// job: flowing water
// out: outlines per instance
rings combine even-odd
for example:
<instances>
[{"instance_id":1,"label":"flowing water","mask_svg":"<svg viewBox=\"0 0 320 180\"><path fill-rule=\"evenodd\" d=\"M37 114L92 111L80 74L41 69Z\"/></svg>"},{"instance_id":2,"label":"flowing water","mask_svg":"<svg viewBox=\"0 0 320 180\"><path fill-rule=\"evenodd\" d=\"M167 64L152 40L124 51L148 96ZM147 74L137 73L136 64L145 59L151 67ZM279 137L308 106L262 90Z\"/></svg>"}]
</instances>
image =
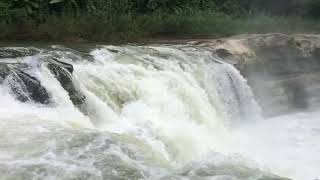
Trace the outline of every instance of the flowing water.
<instances>
[{"instance_id":1,"label":"flowing water","mask_svg":"<svg viewBox=\"0 0 320 180\"><path fill-rule=\"evenodd\" d=\"M103 179L146 179L165 180L169 179L222 180L274 180L282 178L274 175L300 180L315 179L320 175L320 146L317 138L320 134L320 124L317 120L318 113L302 113L269 119L263 119L260 115L260 108L254 99L250 89L245 80L234 67L216 59L209 50L195 48L188 46L171 46L167 45L151 46L126 46L102 46L92 49L90 53L86 54L58 46L40 50L40 54L20 58L6 59L7 62L14 61L24 62L35 68L30 71L49 92L52 101L48 106L31 102L23 103L15 99L7 85L3 83L0 88L0 179L86 179L98 180ZM74 106L67 93L46 67L37 68L38 59L55 57L74 66L74 80L86 97L86 101L80 109Z\"/></svg>"}]
</instances>

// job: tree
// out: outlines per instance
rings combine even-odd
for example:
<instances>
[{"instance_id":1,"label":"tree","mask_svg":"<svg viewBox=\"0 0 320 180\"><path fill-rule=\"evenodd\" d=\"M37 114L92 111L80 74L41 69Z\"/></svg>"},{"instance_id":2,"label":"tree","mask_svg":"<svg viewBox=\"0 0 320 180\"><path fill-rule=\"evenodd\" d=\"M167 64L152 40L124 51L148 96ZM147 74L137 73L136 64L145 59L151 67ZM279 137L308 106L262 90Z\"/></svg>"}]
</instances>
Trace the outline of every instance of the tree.
<instances>
[{"instance_id":1,"label":"tree","mask_svg":"<svg viewBox=\"0 0 320 180\"><path fill-rule=\"evenodd\" d=\"M306 3L306 15L312 18L320 18L320 0L308 0Z\"/></svg>"}]
</instances>

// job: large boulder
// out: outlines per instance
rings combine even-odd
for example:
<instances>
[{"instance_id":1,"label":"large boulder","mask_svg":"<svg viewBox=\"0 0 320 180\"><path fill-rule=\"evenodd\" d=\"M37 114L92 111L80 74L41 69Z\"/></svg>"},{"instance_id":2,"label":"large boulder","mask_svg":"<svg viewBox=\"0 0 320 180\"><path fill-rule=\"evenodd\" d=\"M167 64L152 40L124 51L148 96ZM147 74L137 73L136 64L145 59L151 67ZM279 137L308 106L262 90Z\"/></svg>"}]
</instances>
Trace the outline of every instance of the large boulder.
<instances>
[{"instance_id":1,"label":"large boulder","mask_svg":"<svg viewBox=\"0 0 320 180\"><path fill-rule=\"evenodd\" d=\"M236 66L246 78L254 93L266 116L274 116L292 112L303 109L309 109L320 105L320 78L320 35L310 35L298 34L294 35L276 34L253 34L249 35L243 35L222 39L212 40L201 43L197 42L199 46L209 47L218 58Z\"/></svg>"}]
</instances>

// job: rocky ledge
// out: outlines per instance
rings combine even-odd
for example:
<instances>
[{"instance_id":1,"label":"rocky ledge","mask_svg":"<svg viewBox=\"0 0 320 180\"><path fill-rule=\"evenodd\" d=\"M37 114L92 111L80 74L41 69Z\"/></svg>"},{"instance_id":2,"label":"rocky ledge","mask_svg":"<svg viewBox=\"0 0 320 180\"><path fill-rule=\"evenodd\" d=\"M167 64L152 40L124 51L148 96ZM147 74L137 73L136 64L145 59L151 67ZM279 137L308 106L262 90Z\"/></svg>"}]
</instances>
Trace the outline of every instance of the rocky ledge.
<instances>
[{"instance_id":1,"label":"rocky ledge","mask_svg":"<svg viewBox=\"0 0 320 180\"><path fill-rule=\"evenodd\" d=\"M246 79L251 87L256 98L262 109L265 116L274 116L302 110L312 110L320 105L320 35L302 34L289 35L281 34L250 34L221 39L191 41L188 43L192 46L209 49L216 57L237 67ZM85 97L81 92L74 82L72 77L73 69L72 65L67 63L61 62L58 51L64 51L57 45L52 52L42 52L50 50L42 50L35 48L0 48L0 84L7 83L16 98L22 101L32 101L43 104L50 104L50 93L42 86L40 81L30 72L31 68L29 64L22 62L16 62L8 61L8 59L20 59L16 57L35 56L40 53L48 55L39 57L38 69L42 66L46 66L69 94L71 100L77 107L85 102ZM84 59L93 60L87 55L76 52L64 54L73 57L70 59L80 60Z\"/></svg>"},{"instance_id":2,"label":"rocky ledge","mask_svg":"<svg viewBox=\"0 0 320 180\"><path fill-rule=\"evenodd\" d=\"M243 35L222 39L189 42L191 44L207 48L213 51L216 56L221 59L236 66L246 78L263 110L265 116L273 116L293 112L301 109L306 110L312 109L320 105L320 35L315 35L297 34L293 35L277 34L252 34L248 35Z\"/></svg>"},{"instance_id":3,"label":"rocky ledge","mask_svg":"<svg viewBox=\"0 0 320 180\"><path fill-rule=\"evenodd\" d=\"M19 62L19 57L34 56L42 52L35 48L0 48L0 84L6 84L6 85L14 95L17 99L23 102L31 101L42 104L47 104L51 103L50 94L37 78L33 75L32 70L34 68L40 68L45 65L60 83L63 88L67 91L69 95L71 100L75 106L79 106L85 102L85 96L81 92L74 82L72 76L73 70L73 66L70 64L62 62L53 56L38 56L37 58L36 67L33 67L34 63Z\"/></svg>"}]
</instances>

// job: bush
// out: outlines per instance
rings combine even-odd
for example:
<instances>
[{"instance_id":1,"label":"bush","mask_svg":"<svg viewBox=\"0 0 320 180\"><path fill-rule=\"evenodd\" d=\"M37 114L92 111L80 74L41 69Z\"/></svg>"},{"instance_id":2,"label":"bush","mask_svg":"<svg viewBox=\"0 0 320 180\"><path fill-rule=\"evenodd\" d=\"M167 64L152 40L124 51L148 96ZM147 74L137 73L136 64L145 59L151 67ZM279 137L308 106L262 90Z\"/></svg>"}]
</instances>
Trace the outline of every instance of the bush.
<instances>
[{"instance_id":1,"label":"bush","mask_svg":"<svg viewBox=\"0 0 320 180\"><path fill-rule=\"evenodd\" d=\"M315 21L303 17L298 13L290 14L290 10L297 6L297 2L306 4L302 8L309 17L320 18L320 0L308 0L307 3L303 0L288 0L288 6L283 5L284 0L272 0L268 1L260 0L152 0L0 0L0 27L3 31L0 34L0 39L5 40L30 40L69 41L80 40L97 41L120 42L129 42L158 37L164 38L171 37L178 38L217 37L233 35L241 33L258 33L277 32L290 33L313 32L319 32L319 25ZM270 8L276 4L278 9L283 9L280 14Z\"/></svg>"},{"instance_id":2,"label":"bush","mask_svg":"<svg viewBox=\"0 0 320 180\"><path fill-rule=\"evenodd\" d=\"M320 0L308 0L306 3L306 14L308 17L315 18L320 18Z\"/></svg>"}]
</instances>

